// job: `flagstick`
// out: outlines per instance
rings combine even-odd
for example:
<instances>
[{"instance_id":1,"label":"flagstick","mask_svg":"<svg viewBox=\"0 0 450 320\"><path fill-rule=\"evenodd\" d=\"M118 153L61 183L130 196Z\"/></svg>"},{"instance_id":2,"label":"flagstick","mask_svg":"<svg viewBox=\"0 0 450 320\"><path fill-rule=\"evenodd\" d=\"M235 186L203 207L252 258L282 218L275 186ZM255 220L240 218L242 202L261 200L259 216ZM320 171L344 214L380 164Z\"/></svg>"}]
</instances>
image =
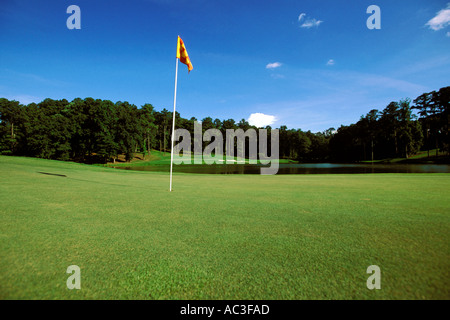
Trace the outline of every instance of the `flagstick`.
<instances>
[{"instance_id":1,"label":"flagstick","mask_svg":"<svg viewBox=\"0 0 450 320\"><path fill-rule=\"evenodd\" d=\"M172 189L172 181L173 161L173 151L175 135L175 117L176 103L177 87L177 83L178 63L178 58L176 58L176 68L175 81L174 100L173 122L172 130L171 147L171 154L170 173L170 186L169 190L171 193Z\"/></svg>"}]
</instances>

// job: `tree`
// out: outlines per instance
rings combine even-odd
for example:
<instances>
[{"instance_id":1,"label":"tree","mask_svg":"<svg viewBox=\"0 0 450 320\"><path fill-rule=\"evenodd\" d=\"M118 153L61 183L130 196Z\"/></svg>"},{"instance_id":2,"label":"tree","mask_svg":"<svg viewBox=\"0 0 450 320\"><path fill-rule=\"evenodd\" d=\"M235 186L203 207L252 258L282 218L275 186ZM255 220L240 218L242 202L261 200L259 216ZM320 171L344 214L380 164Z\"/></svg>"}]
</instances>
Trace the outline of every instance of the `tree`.
<instances>
[{"instance_id":1,"label":"tree","mask_svg":"<svg viewBox=\"0 0 450 320\"><path fill-rule=\"evenodd\" d=\"M117 137L118 119L114 103L109 100L100 101L96 104L95 117L95 130L93 133L93 138L95 142L94 149L100 161L105 162L112 158L113 162L115 162L116 157L119 152L119 145L116 138Z\"/></svg>"},{"instance_id":2,"label":"tree","mask_svg":"<svg viewBox=\"0 0 450 320\"><path fill-rule=\"evenodd\" d=\"M133 155L137 150L138 146L142 145L143 140L141 135L142 129L139 117L139 112L136 106L128 103L119 101L120 102L116 102L115 106L117 114L117 141L119 148L119 150L125 154L126 161L131 161Z\"/></svg>"},{"instance_id":3,"label":"tree","mask_svg":"<svg viewBox=\"0 0 450 320\"><path fill-rule=\"evenodd\" d=\"M226 130L229 129L235 130L237 127L234 119L227 119L222 122L222 126L221 130L224 137L226 137ZM228 142L231 144L227 145L228 139L224 138L224 149L222 150L226 150L226 155L230 154L232 148L235 149L236 147L236 141ZM233 153L236 154L236 152Z\"/></svg>"},{"instance_id":4,"label":"tree","mask_svg":"<svg viewBox=\"0 0 450 320\"><path fill-rule=\"evenodd\" d=\"M378 125L377 123L380 116L378 110L372 109L366 116L361 118L360 125L362 128L365 144L366 146L366 143L370 145L371 155L371 161L374 162L374 152L375 142L376 136L379 134L378 129Z\"/></svg>"},{"instance_id":5,"label":"tree","mask_svg":"<svg viewBox=\"0 0 450 320\"><path fill-rule=\"evenodd\" d=\"M329 145L330 151L330 156L332 161L341 162L352 162L356 161L361 160L361 150L360 146L357 142L358 138L358 126L355 124L347 126L341 126L337 131L330 139Z\"/></svg>"},{"instance_id":6,"label":"tree","mask_svg":"<svg viewBox=\"0 0 450 320\"><path fill-rule=\"evenodd\" d=\"M308 159L308 157L311 151L312 146L311 135L302 131L302 130L298 129L296 133L296 135L294 139L295 147L297 154L297 160L303 160Z\"/></svg>"},{"instance_id":7,"label":"tree","mask_svg":"<svg viewBox=\"0 0 450 320\"><path fill-rule=\"evenodd\" d=\"M430 119L428 118L429 114L429 109L431 104L432 96L430 93L424 93L418 97L413 101L415 105L411 108L419 110L418 111L418 113L421 118L422 122L423 125L425 130L426 144L428 155L429 158L430 154L430 144L429 146L430 138Z\"/></svg>"},{"instance_id":8,"label":"tree","mask_svg":"<svg viewBox=\"0 0 450 320\"><path fill-rule=\"evenodd\" d=\"M398 123L399 133L399 137L398 137L401 148L404 152L404 157L408 158L410 154L413 154L420 150L422 143L423 138L420 123L416 120L414 115L412 115L410 104L410 99L404 99L399 102L398 117L399 125Z\"/></svg>"},{"instance_id":9,"label":"tree","mask_svg":"<svg viewBox=\"0 0 450 320\"><path fill-rule=\"evenodd\" d=\"M150 104L144 104L140 110L140 116L143 130L144 148L148 153L150 155L156 140L156 136L157 126L155 122L156 121L155 116L154 107Z\"/></svg>"},{"instance_id":10,"label":"tree","mask_svg":"<svg viewBox=\"0 0 450 320\"><path fill-rule=\"evenodd\" d=\"M17 137L17 131L18 125L22 117L22 107L18 101L10 101L4 98L0 98L0 152L5 152L13 154L15 153L18 142Z\"/></svg>"},{"instance_id":11,"label":"tree","mask_svg":"<svg viewBox=\"0 0 450 320\"><path fill-rule=\"evenodd\" d=\"M438 93L438 100L439 108L441 112L440 117L441 121L443 146L447 151L448 155L450 155L450 86L446 86L448 87L441 88Z\"/></svg>"},{"instance_id":12,"label":"tree","mask_svg":"<svg viewBox=\"0 0 450 320\"><path fill-rule=\"evenodd\" d=\"M399 129L398 124L399 110L399 106L398 102L392 102L381 112L380 121L380 125L383 129L383 132L381 134L381 147L382 157L395 157L399 155L398 134Z\"/></svg>"},{"instance_id":13,"label":"tree","mask_svg":"<svg viewBox=\"0 0 450 320\"><path fill-rule=\"evenodd\" d=\"M280 151L279 149L280 158L285 158L289 156L289 146L287 130L287 126L283 125L281 125L279 131L279 139Z\"/></svg>"},{"instance_id":14,"label":"tree","mask_svg":"<svg viewBox=\"0 0 450 320\"><path fill-rule=\"evenodd\" d=\"M170 126L172 118L172 114L168 110L164 108L161 112L156 112L155 115L156 122L158 131L158 135L160 144L160 151L166 152L167 139L170 137L170 133L167 131L171 128Z\"/></svg>"},{"instance_id":15,"label":"tree","mask_svg":"<svg viewBox=\"0 0 450 320\"><path fill-rule=\"evenodd\" d=\"M237 127L244 130L245 131L249 129L251 127L247 120L243 119L241 119L237 125Z\"/></svg>"},{"instance_id":16,"label":"tree","mask_svg":"<svg viewBox=\"0 0 450 320\"><path fill-rule=\"evenodd\" d=\"M417 109L424 132L424 135L426 139L425 144L428 151L428 157L429 155L429 148L436 148L436 156L438 156L438 151L441 147L445 149L450 153L449 129L450 117L449 111L450 97L450 87L443 87L438 91L434 91L422 94L414 100L414 104L413 109Z\"/></svg>"}]
</instances>

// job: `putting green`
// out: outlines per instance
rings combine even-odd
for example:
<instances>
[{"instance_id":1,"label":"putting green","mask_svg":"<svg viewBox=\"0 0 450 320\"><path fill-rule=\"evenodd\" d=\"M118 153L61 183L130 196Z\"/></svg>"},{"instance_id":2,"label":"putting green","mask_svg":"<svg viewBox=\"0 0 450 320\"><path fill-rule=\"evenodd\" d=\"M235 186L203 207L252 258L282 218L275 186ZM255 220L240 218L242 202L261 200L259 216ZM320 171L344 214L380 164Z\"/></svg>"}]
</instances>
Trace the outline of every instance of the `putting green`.
<instances>
[{"instance_id":1,"label":"putting green","mask_svg":"<svg viewBox=\"0 0 450 320\"><path fill-rule=\"evenodd\" d=\"M449 292L450 174L300 175L266 176L252 175L212 175L174 174L174 192L168 193L169 176L163 173L129 171L48 160L0 156L0 299L449 299ZM367 268L377 264L381 270L381 290L370 290L366 288ZM68 290L66 268L77 264L81 270L81 290Z\"/></svg>"}]
</instances>

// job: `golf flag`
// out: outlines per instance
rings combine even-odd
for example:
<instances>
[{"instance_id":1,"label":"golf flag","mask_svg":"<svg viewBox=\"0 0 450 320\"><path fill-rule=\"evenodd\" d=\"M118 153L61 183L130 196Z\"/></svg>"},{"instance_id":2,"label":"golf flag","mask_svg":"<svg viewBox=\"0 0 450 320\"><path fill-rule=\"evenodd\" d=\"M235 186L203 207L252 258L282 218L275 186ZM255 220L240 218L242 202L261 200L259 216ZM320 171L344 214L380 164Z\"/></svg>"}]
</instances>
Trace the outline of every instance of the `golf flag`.
<instances>
[{"instance_id":1,"label":"golf flag","mask_svg":"<svg viewBox=\"0 0 450 320\"><path fill-rule=\"evenodd\" d=\"M179 61L188 66L188 72L190 72L193 68L192 64L190 60L186 49L184 43L178 35L177 47L176 60L175 78L174 101L173 121L172 128L171 151L170 174L170 178L169 191L172 191L172 180L173 164L173 160L175 129L176 102L177 90L177 85L178 65L178 61Z\"/></svg>"},{"instance_id":2,"label":"golf flag","mask_svg":"<svg viewBox=\"0 0 450 320\"><path fill-rule=\"evenodd\" d=\"M193 68L193 66L189 58L186 48L182 39L178 36L177 51L176 59L177 57L182 63L187 65L188 67L188 72L190 72Z\"/></svg>"}]
</instances>

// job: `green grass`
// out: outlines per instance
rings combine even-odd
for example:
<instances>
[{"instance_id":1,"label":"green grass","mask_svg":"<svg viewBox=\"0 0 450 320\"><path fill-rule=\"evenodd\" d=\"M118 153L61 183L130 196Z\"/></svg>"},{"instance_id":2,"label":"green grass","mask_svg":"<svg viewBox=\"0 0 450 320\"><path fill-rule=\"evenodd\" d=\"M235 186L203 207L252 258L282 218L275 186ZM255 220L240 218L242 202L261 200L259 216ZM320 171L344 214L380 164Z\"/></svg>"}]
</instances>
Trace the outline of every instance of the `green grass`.
<instances>
[{"instance_id":1,"label":"green grass","mask_svg":"<svg viewBox=\"0 0 450 320\"><path fill-rule=\"evenodd\" d=\"M151 155L146 157L145 160L138 159L134 159L130 162L122 162L110 163L103 165L99 164L98 166L114 167L133 167L138 166L161 165L170 165L171 156L171 152L163 152L156 150L152 150ZM280 164L295 163L299 162L289 159L278 159ZM237 158L235 155L234 160L238 161L241 165L244 161L246 164L250 163L248 159ZM192 164L194 164L194 160L202 156L192 155L191 158ZM139 157L143 159L143 155L139 153ZM225 154L222 160L226 160ZM207 164L203 161L202 162L203 164Z\"/></svg>"},{"instance_id":2,"label":"green grass","mask_svg":"<svg viewBox=\"0 0 450 320\"><path fill-rule=\"evenodd\" d=\"M252 175L214 175L174 174L174 192L168 193L168 175L162 173L130 171L47 160L0 156L0 299L449 299L449 254L450 174L300 175L266 176ZM68 290L66 268L73 264L81 267L81 290ZM378 265L381 269L381 290L367 290L368 265ZM67 177L48 175L39 172L67 175Z\"/></svg>"},{"instance_id":3,"label":"green grass","mask_svg":"<svg viewBox=\"0 0 450 320\"><path fill-rule=\"evenodd\" d=\"M431 162L436 159L436 149L431 149L433 150L425 151L421 151L407 158L395 158L381 159L372 161L370 160L364 160L359 162L364 163L396 163L407 162L413 160L424 160L424 161L428 159L428 155L429 153ZM439 156L443 157L447 155L447 153L442 151L438 151L438 156Z\"/></svg>"}]
</instances>

